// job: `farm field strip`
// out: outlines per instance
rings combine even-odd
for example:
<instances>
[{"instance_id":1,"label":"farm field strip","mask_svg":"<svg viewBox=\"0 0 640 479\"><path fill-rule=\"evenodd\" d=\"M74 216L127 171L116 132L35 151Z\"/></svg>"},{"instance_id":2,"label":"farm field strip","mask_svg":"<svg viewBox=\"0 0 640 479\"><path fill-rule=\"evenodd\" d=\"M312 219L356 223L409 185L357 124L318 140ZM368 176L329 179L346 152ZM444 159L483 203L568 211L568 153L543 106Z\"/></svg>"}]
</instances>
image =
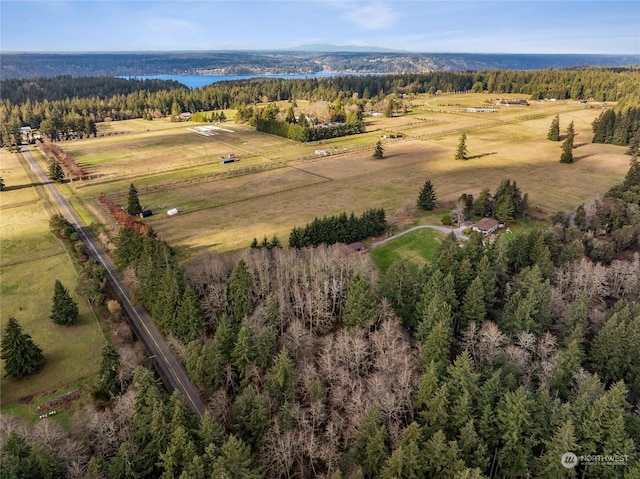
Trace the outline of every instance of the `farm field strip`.
<instances>
[{"instance_id":1,"label":"farm field strip","mask_svg":"<svg viewBox=\"0 0 640 479\"><path fill-rule=\"evenodd\" d=\"M347 211L360 212L368 208L382 206L390 213L414 197L426 178L433 180L440 198L453 202L463 192L478 192L484 186L494 190L502 179L508 177L516 181L529 196L531 204L545 211L570 208L597 192L604 192L624 175L629 164L621 147L590 144L592 122L600 110L568 102L536 103L528 107L503 108L496 113L476 114L458 111L467 104L476 106L486 101L487 95L465 94L438 100L450 106L436 106L441 111L427 111L427 106L417 106L409 115L390 118L366 117L368 133L305 144L257 132L244 126L228 123L223 127L236 133L220 132L211 138L188 131L184 123L156 131L119 136L120 143L112 143L117 153L101 151L100 140L74 142L69 149L93 162L98 172L127 164L139 174L134 180L143 204L150 208L177 207L181 214L171 218L155 215L147 220L159 234L187 256L200 247L226 251L246 247L253 236L279 234L284 242L292 226L301 225L315 217ZM575 154L578 161L573 165L559 165L560 143L546 140L550 117L560 115L562 131L572 119L575 123L578 142ZM102 191L115 195L123 202L132 179L126 169L119 179L103 185L89 183L76 191L85 199L94 198ZM197 166L188 166L203 158L203 151L208 155L236 154L243 159L235 168L224 168L216 162ZM468 132L469 161L455 162L453 156L461 132ZM403 133L405 138L382 140L386 156L381 160L372 159L372 146L384 135ZM138 157L109 165L107 160L128 149L138 149ZM182 168L164 173L146 172L145 167L151 163L153 171L170 161ZM98 160L88 158L94 151L102 157ZM166 145L171 144L169 155L159 145ZM166 133L171 141L156 138ZM316 154L315 150L327 151L327 156ZM129 145L127 136L136 140Z\"/></svg>"},{"instance_id":2,"label":"farm field strip","mask_svg":"<svg viewBox=\"0 0 640 479\"><path fill-rule=\"evenodd\" d=\"M217 188L211 188L210 182L190 187L188 197L185 196L184 191L178 188L171 190L164 190L149 192L139 192L140 201L144 204L147 209L162 209L161 206L178 208L181 213L189 214L206 209L216 208L255 199L262 199L271 195L308 187L315 184L326 182L324 178L319 179L305 171L285 168L274 170L268 170L260 173L233 178L218 182ZM165 219L174 220L174 218L168 218L153 216L146 220L152 225Z\"/></svg>"}]
</instances>

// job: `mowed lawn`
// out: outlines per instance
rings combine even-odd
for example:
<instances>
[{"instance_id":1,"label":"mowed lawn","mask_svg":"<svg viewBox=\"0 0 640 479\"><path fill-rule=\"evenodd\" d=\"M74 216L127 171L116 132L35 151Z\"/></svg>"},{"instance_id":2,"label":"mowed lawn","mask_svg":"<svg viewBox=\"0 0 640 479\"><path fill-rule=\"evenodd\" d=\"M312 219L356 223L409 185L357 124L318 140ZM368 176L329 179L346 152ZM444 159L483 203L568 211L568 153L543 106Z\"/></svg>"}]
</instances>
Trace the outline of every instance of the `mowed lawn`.
<instances>
[{"instance_id":1,"label":"mowed lawn","mask_svg":"<svg viewBox=\"0 0 640 479\"><path fill-rule=\"evenodd\" d=\"M42 350L46 359L46 364L39 372L18 381L4 376L4 360L0 366L0 403L3 409L12 407L19 400L33 396L35 404L40 394L49 394L95 375L98 371L101 357L100 353L105 343L103 334L92 312L84 299L75 294L76 272L61 243L49 232L48 225L49 218L33 188L27 186L29 181L15 155L2 150L0 154L0 167L8 189L0 194L1 206L0 239L0 291L1 301L0 320L3 330L9 317L15 317L25 332L29 334ZM80 319L78 325L67 327L54 325L49 318L56 278L60 280L68 289L79 305Z\"/></svg>"},{"instance_id":2,"label":"mowed lawn","mask_svg":"<svg viewBox=\"0 0 640 479\"><path fill-rule=\"evenodd\" d=\"M444 234L432 229L425 228L416 230L401 236L373 249L370 250L370 254L381 271L385 272L393 262L403 259L407 260L419 266L422 266L432 259L440 243L445 236Z\"/></svg>"},{"instance_id":3,"label":"mowed lawn","mask_svg":"<svg viewBox=\"0 0 640 479\"><path fill-rule=\"evenodd\" d=\"M421 97L413 100L414 108L409 115L392 118L366 117L368 133L305 145L254 131L245 125L226 122L221 126L235 131L207 137L188 131L189 124L167 124L166 128L148 132L133 128L130 134L60 144L74 157L94 168L98 179L74 186L81 197L95 197L100 191L125 193L130 182L140 186L140 202L156 211L147 220L158 234L187 257L199 249L213 249L223 252L246 248L254 237L277 235L285 244L292 226L301 226L319 216L384 207L389 216L407 201L413 201L427 178L434 183L441 207L447 209L463 192L477 195L484 186L494 192L502 179L511 178L528 195L531 207L545 213L573 208L586 199L605 192L624 177L630 163L624 147L591 143L591 123L603 110L571 101L553 102L531 102L530 107L499 107L497 113L468 113L467 106L491 106L501 95L463 94L443 97ZM546 137L551 120L557 113L560 117L561 133L565 132L570 120L574 122L576 133L575 164L560 164L561 142L549 142ZM216 178L205 182L194 180L232 168L241 168L252 163L256 169L240 176ZM390 132L405 134L403 139L381 139L386 153L381 161L372 158L374 143ZM453 160L462 131L467 133L468 161ZM206 164L208 154L215 158L231 151L243 159L233 165L221 165L218 159ZM167 218L164 208L177 207L180 215ZM270 162L278 162L279 168L265 170L257 168ZM332 153L327 157L313 154L317 148ZM116 181L103 182L110 174ZM124 204L127 196L120 196L119 201ZM168 186L173 181L183 183Z\"/></svg>"}]
</instances>

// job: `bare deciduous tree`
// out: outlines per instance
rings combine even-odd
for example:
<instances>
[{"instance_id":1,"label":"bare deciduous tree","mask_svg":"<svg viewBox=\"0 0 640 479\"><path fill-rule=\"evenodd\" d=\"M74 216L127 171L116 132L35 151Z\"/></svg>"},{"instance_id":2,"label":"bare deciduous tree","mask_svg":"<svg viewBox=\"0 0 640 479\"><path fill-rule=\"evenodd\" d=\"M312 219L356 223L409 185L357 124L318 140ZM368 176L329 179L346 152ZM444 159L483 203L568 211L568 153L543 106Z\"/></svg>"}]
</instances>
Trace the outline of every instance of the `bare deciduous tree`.
<instances>
[{"instance_id":1,"label":"bare deciduous tree","mask_svg":"<svg viewBox=\"0 0 640 479\"><path fill-rule=\"evenodd\" d=\"M503 333L500 330L496 324L490 321L485 321L482 325L479 332L479 336L476 348L477 354L477 359L481 365L492 364L504 350L505 345L509 343L508 337Z\"/></svg>"},{"instance_id":2,"label":"bare deciduous tree","mask_svg":"<svg viewBox=\"0 0 640 479\"><path fill-rule=\"evenodd\" d=\"M464 200L458 200L453 209L450 213L452 223L454 223L459 227L466 219L465 214L466 206Z\"/></svg>"}]
</instances>

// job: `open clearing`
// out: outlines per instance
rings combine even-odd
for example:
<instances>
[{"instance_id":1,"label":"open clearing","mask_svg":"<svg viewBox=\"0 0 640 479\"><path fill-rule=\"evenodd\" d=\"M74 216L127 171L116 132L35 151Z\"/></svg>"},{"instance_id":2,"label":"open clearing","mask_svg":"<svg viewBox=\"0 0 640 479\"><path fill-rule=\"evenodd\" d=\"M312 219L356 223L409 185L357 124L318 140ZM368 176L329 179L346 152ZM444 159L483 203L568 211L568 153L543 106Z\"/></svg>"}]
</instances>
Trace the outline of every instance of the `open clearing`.
<instances>
[{"instance_id":1,"label":"open clearing","mask_svg":"<svg viewBox=\"0 0 640 479\"><path fill-rule=\"evenodd\" d=\"M35 374L17 381L4 376L4 360L0 366L0 402L3 408L15 406L16 401L34 396L34 404L38 402L38 394L48 394L96 374L99 368L101 351L106 341L101 330L85 300L74 293L76 282L76 272L61 243L49 232L48 225L49 217L16 156L3 150L0 154L1 171L8 190L0 194L2 220L0 224L0 295L2 299L0 315L3 328L10 316L16 317L25 332L29 333L43 351L46 359L46 365ZM60 280L68 289L78 304L80 313L79 323L69 327L54 325L49 318L55 279ZM33 413L32 418L38 417L32 406L25 406Z\"/></svg>"},{"instance_id":2,"label":"open clearing","mask_svg":"<svg viewBox=\"0 0 640 479\"><path fill-rule=\"evenodd\" d=\"M401 259L407 260L421 267L432 259L440 243L446 235L433 229L419 229L371 250L370 254L381 271L385 272L392 263Z\"/></svg>"},{"instance_id":3,"label":"open clearing","mask_svg":"<svg viewBox=\"0 0 640 479\"><path fill-rule=\"evenodd\" d=\"M595 194L602 194L623 177L630 163L624 147L591 144L591 122L602 112L600 105L582 104L575 101L531 102L530 106L494 106L499 98L525 98L521 95L458 94L438 97L420 96L412 99L413 109L406 115L393 118L365 117L368 133L307 144L260 133L245 125L223 122L207 136L190 130L212 126L198 123L172 123L167 120L114 122L109 126L129 133L59 144L78 162L89 168L94 179L72 185L79 198L95 199L101 192L113 194L124 206L129 183L137 185L141 203L155 212L146 220L158 234L181 252L183 260L201 248L231 251L247 247L254 237L277 235L286 244L291 226L300 226L318 216L383 207L391 216L404 202L414 200L426 179L433 181L439 198L452 202L463 192L476 193L485 186L494 191L504 177L514 180L529 196L531 206L544 213L571 208ZM573 120L576 132L575 164L559 164L561 143L545 140L552 117L559 114L562 134ZM469 161L452 160L462 132L467 134ZM385 158L377 161L371 157L376 141L391 134L404 134L402 139L383 139ZM495 113L468 113L468 107L495 107ZM221 165L221 158L233 153L241 160ZM165 213L168 208L177 208L180 213L168 219ZM316 155L315 150L328 151L328 156Z\"/></svg>"}]
</instances>

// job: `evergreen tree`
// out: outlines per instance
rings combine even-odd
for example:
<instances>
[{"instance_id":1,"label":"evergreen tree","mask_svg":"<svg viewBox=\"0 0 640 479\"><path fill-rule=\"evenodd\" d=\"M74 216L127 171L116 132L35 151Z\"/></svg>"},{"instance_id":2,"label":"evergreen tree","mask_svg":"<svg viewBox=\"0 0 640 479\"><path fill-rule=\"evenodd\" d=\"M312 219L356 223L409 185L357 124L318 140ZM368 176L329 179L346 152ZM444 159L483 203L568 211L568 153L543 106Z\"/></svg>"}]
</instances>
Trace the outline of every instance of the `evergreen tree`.
<instances>
[{"instance_id":1,"label":"evergreen tree","mask_svg":"<svg viewBox=\"0 0 640 479\"><path fill-rule=\"evenodd\" d=\"M554 434L549 440L545 441L545 452L539 461L539 477L568 478L578 477L575 468L569 468L562 464L561 460L563 455L568 452L574 452L578 450L578 445L575 437L572 419L568 419L559 426Z\"/></svg>"},{"instance_id":2,"label":"evergreen tree","mask_svg":"<svg viewBox=\"0 0 640 479\"><path fill-rule=\"evenodd\" d=\"M356 436L356 447L360 461L369 477L377 477L384 463L390 455L386 444L387 436L383 418L377 405L368 408L358 428L358 432Z\"/></svg>"},{"instance_id":3,"label":"evergreen tree","mask_svg":"<svg viewBox=\"0 0 640 479\"><path fill-rule=\"evenodd\" d=\"M382 159L384 156L384 149L382 145L381 141L377 141L374 151L373 156L373 158L378 159Z\"/></svg>"},{"instance_id":4,"label":"evergreen tree","mask_svg":"<svg viewBox=\"0 0 640 479\"><path fill-rule=\"evenodd\" d=\"M188 434L182 426L178 426L171 434L170 441L167 449L159 454L159 466L162 471L161 479L178 479L181 475L182 471L190 464L197 453L196 448L192 440L190 439Z\"/></svg>"},{"instance_id":5,"label":"evergreen tree","mask_svg":"<svg viewBox=\"0 0 640 479\"><path fill-rule=\"evenodd\" d=\"M5 191L6 187L5 184L4 179L0 177L0 191Z\"/></svg>"},{"instance_id":6,"label":"evergreen tree","mask_svg":"<svg viewBox=\"0 0 640 479\"><path fill-rule=\"evenodd\" d=\"M498 200L496 201L494 213L494 217L498 220L504 222L511 222L515 220L515 206L512 201L508 196L503 196Z\"/></svg>"},{"instance_id":7,"label":"evergreen tree","mask_svg":"<svg viewBox=\"0 0 640 479\"><path fill-rule=\"evenodd\" d=\"M396 313L401 317L405 326L411 334L416 326L415 310L420 294L420 272L418 266L410 261L403 258L393 262L382 276L380 283L380 288L381 296L389 300Z\"/></svg>"},{"instance_id":8,"label":"evergreen tree","mask_svg":"<svg viewBox=\"0 0 640 479\"><path fill-rule=\"evenodd\" d=\"M417 207L422 210L432 210L435 208L436 200L437 199L435 189L430 180L427 180L420 191L419 196L417 202Z\"/></svg>"},{"instance_id":9,"label":"evergreen tree","mask_svg":"<svg viewBox=\"0 0 640 479\"><path fill-rule=\"evenodd\" d=\"M14 317L10 317L5 328L1 341L2 350L0 354L0 358L5 361L5 368L6 374L14 378L19 379L36 371L44 364L45 360L41 349L36 345L28 334L23 332L18 322Z\"/></svg>"},{"instance_id":10,"label":"evergreen tree","mask_svg":"<svg viewBox=\"0 0 640 479\"><path fill-rule=\"evenodd\" d=\"M348 328L360 326L368 326L372 324L377 320L379 309L376 298L369 284L360 274L356 274L347 287L342 323Z\"/></svg>"},{"instance_id":11,"label":"evergreen tree","mask_svg":"<svg viewBox=\"0 0 640 479\"><path fill-rule=\"evenodd\" d=\"M422 353L419 359L421 365L429 364L431 362L435 362L438 367L442 368L448 363L450 351L452 344L453 337L451 325L447 321L439 320L427 334L423 344Z\"/></svg>"},{"instance_id":12,"label":"evergreen tree","mask_svg":"<svg viewBox=\"0 0 640 479\"><path fill-rule=\"evenodd\" d=\"M486 314L485 292L483 280L480 276L476 276L465 293L462 303L460 314L460 318L454 332L458 335L464 332L467 328L470 322L474 322L479 325L485 320Z\"/></svg>"},{"instance_id":13,"label":"evergreen tree","mask_svg":"<svg viewBox=\"0 0 640 479\"><path fill-rule=\"evenodd\" d=\"M231 434L220 450L220 454L213 465L212 471L210 477L214 478L235 479L262 479L263 476L255 465L250 449L243 441Z\"/></svg>"},{"instance_id":14,"label":"evergreen tree","mask_svg":"<svg viewBox=\"0 0 640 479\"><path fill-rule=\"evenodd\" d=\"M628 149L626 153L630 155L636 159L640 154L640 128L638 128L633 135L630 140ZM1 182L1 177L0 180Z\"/></svg>"},{"instance_id":15,"label":"evergreen tree","mask_svg":"<svg viewBox=\"0 0 640 479\"><path fill-rule=\"evenodd\" d=\"M401 440L397 448L385 464L380 475L381 479L389 479L393 477L404 479L417 479L425 476L425 458L423 452L423 442L419 426L416 422L412 422L403 432ZM395 470L399 464L400 470ZM400 456L395 458L396 454Z\"/></svg>"},{"instance_id":16,"label":"evergreen tree","mask_svg":"<svg viewBox=\"0 0 640 479\"><path fill-rule=\"evenodd\" d=\"M559 117L557 114L553 119L551 124L547 135L547 139L553 141L559 141L560 139L560 134Z\"/></svg>"},{"instance_id":17,"label":"evergreen tree","mask_svg":"<svg viewBox=\"0 0 640 479\"><path fill-rule=\"evenodd\" d=\"M176 334L176 325L177 327L176 315L178 311L180 299L182 295L181 290L181 281L180 272L173 267L166 265L164 269L158 289L153 298L152 310L154 318L160 328L163 332Z\"/></svg>"},{"instance_id":18,"label":"evergreen tree","mask_svg":"<svg viewBox=\"0 0 640 479\"><path fill-rule=\"evenodd\" d=\"M549 248L546 243L543 234L539 234L536 239L532 247L530 254L531 262L537 265L544 279L549 279L553 270L554 266Z\"/></svg>"},{"instance_id":19,"label":"evergreen tree","mask_svg":"<svg viewBox=\"0 0 640 479\"><path fill-rule=\"evenodd\" d=\"M209 411L206 411L200 423L199 430L196 432L203 449L209 446L212 446L219 449L223 444L225 440L225 433L223 428L218 421Z\"/></svg>"},{"instance_id":20,"label":"evergreen tree","mask_svg":"<svg viewBox=\"0 0 640 479\"><path fill-rule=\"evenodd\" d=\"M79 313L77 304L69 294L67 290L58 279L55 283L53 302L50 319L56 324L63 325L71 325L76 323L79 317Z\"/></svg>"},{"instance_id":21,"label":"evergreen tree","mask_svg":"<svg viewBox=\"0 0 640 479\"><path fill-rule=\"evenodd\" d=\"M30 479L39 476L40 471L36 467L31 458L32 448L26 441L24 437L15 431L11 431L3 446L1 451L2 467L0 475L3 478Z\"/></svg>"},{"instance_id":22,"label":"evergreen tree","mask_svg":"<svg viewBox=\"0 0 640 479\"><path fill-rule=\"evenodd\" d=\"M573 163L574 159L573 157L574 141L575 134L574 133L574 125L573 120L567 128L567 134L562 146L562 152L560 160L561 163Z\"/></svg>"},{"instance_id":23,"label":"evergreen tree","mask_svg":"<svg viewBox=\"0 0 640 479\"><path fill-rule=\"evenodd\" d=\"M200 306L197 298L192 288L188 285L184 290L177 310L174 324L171 329L174 334L180 339L186 342L195 339L204 326L204 320L200 310Z\"/></svg>"},{"instance_id":24,"label":"evergreen tree","mask_svg":"<svg viewBox=\"0 0 640 479\"><path fill-rule=\"evenodd\" d=\"M476 270L477 276L480 280L485 294L484 297L484 302L487 314L490 311L497 299L496 296L496 289L497 275L492 265L488 256L484 255L478 264Z\"/></svg>"},{"instance_id":25,"label":"evergreen tree","mask_svg":"<svg viewBox=\"0 0 640 479\"><path fill-rule=\"evenodd\" d=\"M290 106L287 111L285 118L285 122L292 124L295 124L296 122L295 115L294 111L293 106Z\"/></svg>"},{"instance_id":26,"label":"evergreen tree","mask_svg":"<svg viewBox=\"0 0 640 479\"><path fill-rule=\"evenodd\" d=\"M247 321L243 321L239 330L233 351L232 351L231 356L233 364L239 373L241 378L243 378L249 365L254 362L256 350L254 343L253 332Z\"/></svg>"},{"instance_id":27,"label":"evergreen tree","mask_svg":"<svg viewBox=\"0 0 640 479\"><path fill-rule=\"evenodd\" d=\"M65 476L65 469L62 461L51 452L40 444L36 444L30 445L23 436L15 431L11 431L6 439L0 452L0 477L4 479L56 479Z\"/></svg>"},{"instance_id":28,"label":"evergreen tree","mask_svg":"<svg viewBox=\"0 0 640 479\"><path fill-rule=\"evenodd\" d=\"M449 419L448 415L449 403L448 397L449 395L448 385L440 382L439 377L439 370L444 370L444 368L439 366L434 360L424 365L424 372L421 377L417 391L413 400L413 404L417 417L417 419L425 435L428 436L440 429L444 429Z\"/></svg>"},{"instance_id":29,"label":"evergreen tree","mask_svg":"<svg viewBox=\"0 0 640 479\"><path fill-rule=\"evenodd\" d=\"M253 310L253 280L244 260L240 260L228 284L228 301L231 307L231 313L234 320L239 322Z\"/></svg>"},{"instance_id":30,"label":"evergreen tree","mask_svg":"<svg viewBox=\"0 0 640 479\"><path fill-rule=\"evenodd\" d=\"M442 322L450 331L453 327L453 318L452 309L449 303L446 299L443 291L437 290L430 290L430 282L426 285L418 307L418 312L420 315L414 335L417 341L424 341L433 328L438 322Z\"/></svg>"},{"instance_id":31,"label":"evergreen tree","mask_svg":"<svg viewBox=\"0 0 640 479\"><path fill-rule=\"evenodd\" d=\"M127 208L127 213L134 216L138 215L142 212L142 208L139 201L137 189L135 188L134 184L131 184L129 190Z\"/></svg>"},{"instance_id":32,"label":"evergreen tree","mask_svg":"<svg viewBox=\"0 0 640 479\"><path fill-rule=\"evenodd\" d=\"M60 165L57 161L50 161L48 175L51 181L59 183L63 181L65 177L64 173Z\"/></svg>"},{"instance_id":33,"label":"evergreen tree","mask_svg":"<svg viewBox=\"0 0 640 479\"><path fill-rule=\"evenodd\" d=\"M102 391L110 397L115 396L119 391L117 380L119 371L121 366L119 354L113 345L109 344L102 349L102 357L99 376L101 388Z\"/></svg>"},{"instance_id":34,"label":"evergreen tree","mask_svg":"<svg viewBox=\"0 0 640 479\"><path fill-rule=\"evenodd\" d=\"M273 365L269 370L267 374L267 389L272 398L280 405L286 402L292 402L296 396L297 377L292 360L289 358L287 348L283 347L277 357Z\"/></svg>"},{"instance_id":35,"label":"evergreen tree","mask_svg":"<svg viewBox=\"0 0 640 479\"><path fill-rule=\"evenodd\" d=\"M130 265L137 261L142 257L144 248L144 238L140 232L133 228L125 226L119 229L118 233L114 241L116 247L114 255L116 264L121 271L125 269Z\"/></svg>"},{"instance_id":36,"label":"evergreen tree","mask_svg":"<svg viewBox=\"0 0 640 479\"><path fill-rule=\"evenodd\" d=\"M464 426L460 429L457 441L460 448L461 455L464 459L466 464L470 467L477 468L483 470L489 462L488 457L489 456L487 447L483 440L478 435L473 419L469 419Z\"/></svg>"},{"instance_id":37,"label":"evergreen tree","mask_svg":"<svg viewBox=\"0 0 640 479\"><path fill-rule=\"evenodd\" d=\"M562 350L556 361L553 377L551 381L551 386L557 393L559 398L564 401L568 400L571 387L571 383L574 377L578 372L581 365L582 353L580 349L578 339L575 339L569 343L566 349Z\"/></svg>"},{"instance_id":38,"label":"evergreen tree","mask_svg":"<svg viewBox=\"0 0 640 479\"><path fill-rule=\"evenodd\" d=\"M456 153L454 159L457 160L467 160L468 158L468 150L466 144L466 140L467 138L466 133L462 133L461 137L460 138Z\"/></svg>"},{"instance_id":39,"label":"evergreen tree","mask_svg":"<svg viewBox=\"0 0 640 479\"><path fill-rule=\"evenodd\" d=\"M271 365L275 356L276 351L276 335L275 328L270 326L265 326L257 337L255 351L255 361L257 365L261 367L262 370L266 372Z\"/></svg>"},{"instance_id":40,"label":"evergreen tree","mask_svg":"<svg viewBox=\"0 0 640 479\"><path fill-rule=\"evenodd\" d=\"M472 471L466 468L463 460L460 459L458 446L456 441L451 441L447 442L445 435L442 430L437 430L426 442L422 453L426 460L426 473L424 477L469 477Z\"/></svg>"},{"instance_id":41,"label":"evergreen tree","mask_svg":"<svg viewBox=\"0 0 640 479\"><path fill-rule=\"evenodd\" d=\"M490 216L492 213L492 209L491 194L489 188L483 188L480 193L478 197L474 202L473 207L473 211L475 215L482 216Z\"/></svg>"},{"instance_id":42,"label":"evergreen tree","mask_svg":"<svg viewBox=\"0 0 640 479\"><path fill-rule=\"evenodd\" d=\"M233 416L232 431L247 444L253 448L257 449L263 434L270 421L270 414L263 398L256 391L253 385L249 385L244 388L241 394L237 396L232 406Z\"/></svg>"},{"instance_id":43,"label":"evergreen tree","mask_svg":"<svg viewBox=\"0 0 640 479\"><path fill-rule=\"evenodd\" d=\"M497 419L498 429L501 439L502 446L498 454L499 476L512 478L529 477L529 461L531 457L531 446L529 442L529 430L531 426L530 402L524 389L520 387L515 391L506 393L497 411Z\"/></svg>"}]
</instances>

